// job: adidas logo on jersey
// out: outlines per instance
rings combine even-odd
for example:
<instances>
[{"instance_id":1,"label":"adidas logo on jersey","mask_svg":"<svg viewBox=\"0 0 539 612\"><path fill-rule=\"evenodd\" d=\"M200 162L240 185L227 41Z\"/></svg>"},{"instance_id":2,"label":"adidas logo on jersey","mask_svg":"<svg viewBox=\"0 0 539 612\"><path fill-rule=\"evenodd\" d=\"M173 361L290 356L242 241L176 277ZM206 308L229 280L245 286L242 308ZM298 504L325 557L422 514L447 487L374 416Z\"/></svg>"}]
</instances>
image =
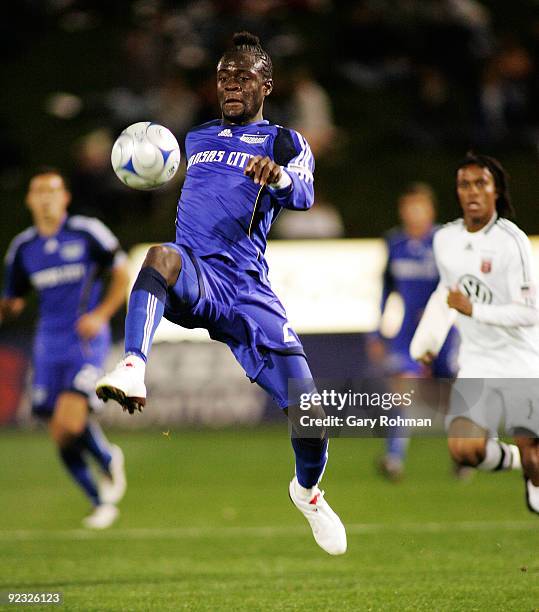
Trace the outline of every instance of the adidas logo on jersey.
<instances>
[{"instance_id":1,"label":"adidas logo on jersey","mask_svg":"<svg viewBox=\"0 0 539 612\"><path fill-rule=\"evenodd\" d=\"M224 129L218 133L218 136L223 137L232 137L233 135L231 130L227 128Z\"/></svg>"}]
</instances>

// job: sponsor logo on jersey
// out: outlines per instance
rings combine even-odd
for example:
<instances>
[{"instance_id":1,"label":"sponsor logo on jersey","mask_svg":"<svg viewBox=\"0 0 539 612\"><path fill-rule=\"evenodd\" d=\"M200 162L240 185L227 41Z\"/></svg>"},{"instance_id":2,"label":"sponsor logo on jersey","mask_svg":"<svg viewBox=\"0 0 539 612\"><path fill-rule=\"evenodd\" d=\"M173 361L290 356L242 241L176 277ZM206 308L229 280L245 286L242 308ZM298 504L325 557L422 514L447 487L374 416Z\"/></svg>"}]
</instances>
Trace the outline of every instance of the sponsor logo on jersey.
<instances>
[{"instance_id":1,"label":"sponsor logo on jersey","mask_svg":"<svg viewBox=\"0 0 539 612\"><path fill-rule=\"evenodd\" d=\"M218 133L218 137L233 137L233 135L231 129L227 128L224 129Z\"/></svg>"},{"instance_id":2,"label":"sponsor logo on jersey","mask_svg":"<svg viewBox=\"0 0 539 612\"><path fill-rule=\"evenodd\" d=\"M48 268L31 274L31 280L33 285L37 290L42 289L51 288L62 284L75 283L84 277L86 268L84 264L80 263L70 264Z\"/></svg>"},{"instance_id":3,"label":"sponsor logo on jersey","mask_svg":"<svg viewBox=\"0 0 539 612\"><path fill-rule=\"evenodd\" d=\"M269 136L269 134L244 134L240 137L240 141L244 142L248 144L260 144L264 143Z\"/></svg>"},{"instance_id":4,"label":"sponsor logo on jersey","mask_svg":"<svg viewBox=\"0 0 539 612\"><path fill-rule=\"evenodd\" d=\"M475 303L490 304L492 301L492 293L489 287L478 278L470 274L466 274L461 277L458 282L458 286L461 291L468 296L471 302Z\"/></svg>"},{"instance_id":5,"label":"sponsor logo on jersey","mask_svg":"<svg viewBox=\"0 0 539 612\"><path fill-rule=\"evenodd\" d=\"M61 245L60 251L60 255L64 260L71 261L81 258L84 252L84 245L80 240L75 242L68 242Z\"/></svg>"},{"instance_id":6,"label":"sponsor logo on jersey","mask_svg":"<svg viewBox=\"0 0 539 612\"><path fill-rule=\"evenodd\" d=\"M491 272L492 266L492 260L490 259L483 259L480 266L480 270L483 274L487 274Z\"/></svg>"}]
</instances>

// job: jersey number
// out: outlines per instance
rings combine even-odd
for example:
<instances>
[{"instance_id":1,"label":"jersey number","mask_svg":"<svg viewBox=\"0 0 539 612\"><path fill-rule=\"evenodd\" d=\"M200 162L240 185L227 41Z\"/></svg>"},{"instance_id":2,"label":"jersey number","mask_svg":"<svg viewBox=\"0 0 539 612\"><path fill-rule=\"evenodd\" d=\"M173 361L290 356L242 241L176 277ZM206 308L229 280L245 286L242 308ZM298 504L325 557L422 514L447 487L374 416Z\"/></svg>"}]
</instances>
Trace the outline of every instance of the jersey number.
<instances>
[{"instance_id":1,"label":"jersey number","mask_svg":"<svg viewBox=\"0 0 539 612\"><path fill-rule=\"evenodd\" d=\"M291 328L291 324L287 322L283 326L283 338L285 343L293 342L297 341L296 340L295 334Z\"/></svg>"}]
</instances>

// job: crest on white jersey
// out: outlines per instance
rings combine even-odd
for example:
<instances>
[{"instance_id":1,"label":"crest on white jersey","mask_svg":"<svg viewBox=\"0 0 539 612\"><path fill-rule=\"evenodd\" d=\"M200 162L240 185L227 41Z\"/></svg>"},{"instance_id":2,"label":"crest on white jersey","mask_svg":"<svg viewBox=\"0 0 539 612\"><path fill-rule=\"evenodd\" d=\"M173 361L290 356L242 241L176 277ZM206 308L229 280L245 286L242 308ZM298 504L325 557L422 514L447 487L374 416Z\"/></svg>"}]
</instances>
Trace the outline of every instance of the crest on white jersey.
<instances>
[{"instance_id":1,"label":"crest on white jersey","mask_svg":"<svg viewBox=\"0 0 539 612\"><path fill-rule=\"evenodd\" d=\"M219 137L233 137L233 135L231 129L227 128L221 130L218 134Z\"/></svg>"},{"instance_id":2,"label":"crest on white jersey","mask_svg":"<svg viewBox=\"0 0 539 612\"><path fill-rule=\"evenodd\" d=\"M480 269L483 274L487 274L491 272L492 268L492 259L482 259Z\"/></svg>"}]
</instances>

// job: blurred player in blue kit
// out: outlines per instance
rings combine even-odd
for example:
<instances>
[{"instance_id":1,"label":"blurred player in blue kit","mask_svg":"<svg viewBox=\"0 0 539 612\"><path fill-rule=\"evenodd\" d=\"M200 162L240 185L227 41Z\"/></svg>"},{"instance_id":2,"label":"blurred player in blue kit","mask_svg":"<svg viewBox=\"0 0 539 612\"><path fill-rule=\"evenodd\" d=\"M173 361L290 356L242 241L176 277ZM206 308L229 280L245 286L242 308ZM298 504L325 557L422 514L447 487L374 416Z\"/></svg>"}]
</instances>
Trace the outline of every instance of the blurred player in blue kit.
<instances>
[{"instance_id":1,"label":"blurred player in blue kit","mask_svg":"<svg viewBox=\"0 0 539 612\"><path fill-rule=\"evenodd\" d=\"M399 378L454 378L456 371L456 356L458 337L453 329L437 357L428 368L412 359L409 352L410 343L428 300L438 284L439 276L433 253L433 238L437 228L435 224L435 195L430 186L425 183L417 182L410 185L402 192L398 200L398 210L401 226L391 230L385 235L388 257L384 273L381 309L383 315L390 295L395 292L400 296L403 306L403 319L399 330L394 337L386 338L380 333L370 340L370 354L383 364L384 375ZM386 451L379 464L380 471L391 480L397 480L403 476L405 458L409 439L402 428L391 428L386 439Z\"/></svg>"},{"instance_id":2,"label":"blurred player in blue kit","mask_svg":"<svg viewBox=\"0 0 539 612\"><path fill-rule=\"evenodd\" d=\"M113 371L98 382L97 393L103 399L113 398L131 413L145 405L146 391L144 380L145 368L155 330L162 317L184 327L207 329L211 337L228 345L250 379L265 389L291 417L299 403L299 396L288 392L289 379L304 379L303 392L314 392L314 385L301 342L289 323L284 308L270 286L265 258L266 238L271 225L283 208L302 211L311 208L314 199L313 180L314 160L308 144L299 133L270 123L263 119L263 102L273 89L271 58L261 47L257 36L244 32L234 35L234 44L221 58L217 67L217 94L222 117L195 128L186 136L187 173L178 205L175 242L153 247L149 251L130 295L125 337L126 356ZM296 459L296 473L289 486L289 496L311 525L316 542L330 554L343 554L346 549L346 533L341 521L329 506L318 486L326 464L328 443L325 431L312 438L292 436L292 444ZM310 265L306 261L290 265Z\"/></svg>"},{"instance_id":3,"label":"blurred player in blue kit","mask_svg":"<svg viewBox=\"0 0 539 612\"><path fill-rule=\"evenodd\" d=\"M3 297L0 301L1 320L16 316L24 309L26 294L32 289L37 292L39 300L39 314L33 352L33 414L48 421L50 434L57 446L63 464L94 505L93 512L82 521L87 528L101 529L110 526L120 514L116 506L125 492L124 458L121 449L107 441L97 422L90 417L92 407L100 405L95 400L94 388L110 345L109 320L122 304L127 290L128 279L124 255L115 236L97 219L80 216L67 216L71 196L65 178L57 169L43 168L30 179L26 200L35 224L14 238L6 255ZM100 469L101 477L97 485L86 461L87 454L94 459ZM101 277L105 271L111 272L106 294L101 298L103 283Z\"/></svg>"}]
</instances>

